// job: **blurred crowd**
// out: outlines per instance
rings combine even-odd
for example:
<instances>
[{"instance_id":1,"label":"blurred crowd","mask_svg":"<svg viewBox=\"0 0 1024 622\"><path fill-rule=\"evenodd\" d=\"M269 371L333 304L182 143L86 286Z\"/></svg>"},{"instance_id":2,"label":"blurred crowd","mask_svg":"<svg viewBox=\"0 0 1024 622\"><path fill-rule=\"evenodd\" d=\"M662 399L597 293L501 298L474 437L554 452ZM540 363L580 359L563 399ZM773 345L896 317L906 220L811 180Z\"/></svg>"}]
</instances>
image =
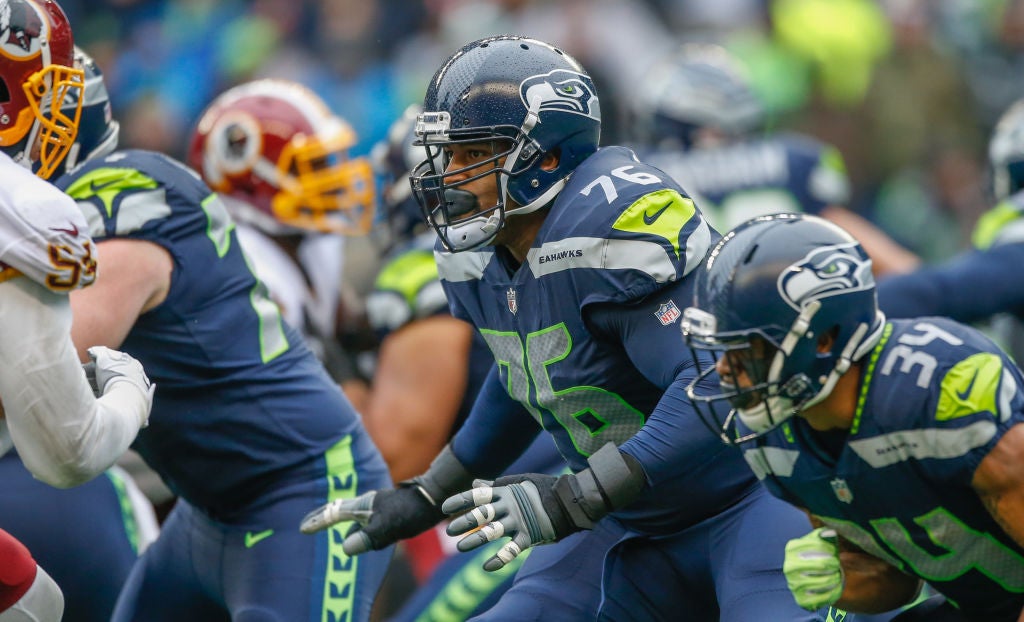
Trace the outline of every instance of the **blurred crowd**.
<instances>
[{"instance_id":1,"label":"blurred crowd","mask_svg":"<svg viewBox=\"0 0 1024 622\"><path fill-rule=\"evenodd\" d=\"M684 41L708 41L723 44L748 64L756 89L771 112L774 128L804 131L837 146L845 158L852 185L852 206L928 262L948 256L965 247L977 215L988 206L984 145L998 114L1024 93L1017 71L1024 62L1024 0L133 0L71 0L64 3L79 44L93 54L105 74L117 118L122 119L122 146L153 149L181 157L188 128L211 99L226 87L258 77L286 77L309 86L356 129L361 140L354 153L366 153L407 105L418 100L438 63L466 40L507 31L555 42L574 54L593 75L602 95L604 144L629 143L631 102L644 88L645 68Z\"/></svg>"}]
</instances>

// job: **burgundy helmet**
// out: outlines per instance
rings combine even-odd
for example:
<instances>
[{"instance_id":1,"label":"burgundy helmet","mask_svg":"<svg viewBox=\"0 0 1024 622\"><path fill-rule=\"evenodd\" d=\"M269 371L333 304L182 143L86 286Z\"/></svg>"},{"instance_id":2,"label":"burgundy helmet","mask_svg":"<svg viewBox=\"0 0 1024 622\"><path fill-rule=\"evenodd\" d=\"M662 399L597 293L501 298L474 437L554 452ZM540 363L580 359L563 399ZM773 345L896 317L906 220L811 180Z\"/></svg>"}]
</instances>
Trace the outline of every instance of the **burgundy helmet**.
<instances>
[{"instance_id":1,"label":"burgundy helmet","mask_svg":"<svg viewBox=\"0 0 1024 622\"><path fill-rule=\"evenodd\" d=\"M76 139L81 111L81 94L84 82L83 69L75 67L72 30L66 16L58 4L50 0L0 0L0 149L25 166L31 168L42 178L49 178L66 156ZM79 105L66 105L77 100Z\"/></svg>"},{"instance_id":2,"label":"burgundy helmet","mask_svg":"<svg viewBox=\"0 0 1024 622\"><path fill-rule=\"evenodd\" d=\"M361 235L369 230L373 218L375 194L372 168L367 158L351 158L347 152L357 141L357 135L347 122L332 113L318 96L304 86L281 80L258 80L231 88L216 98L207 108L194 130L187 161L211 188L236 201L227 201L234 216L274 235L306 230Z\"/></svg>"}]
</instances>

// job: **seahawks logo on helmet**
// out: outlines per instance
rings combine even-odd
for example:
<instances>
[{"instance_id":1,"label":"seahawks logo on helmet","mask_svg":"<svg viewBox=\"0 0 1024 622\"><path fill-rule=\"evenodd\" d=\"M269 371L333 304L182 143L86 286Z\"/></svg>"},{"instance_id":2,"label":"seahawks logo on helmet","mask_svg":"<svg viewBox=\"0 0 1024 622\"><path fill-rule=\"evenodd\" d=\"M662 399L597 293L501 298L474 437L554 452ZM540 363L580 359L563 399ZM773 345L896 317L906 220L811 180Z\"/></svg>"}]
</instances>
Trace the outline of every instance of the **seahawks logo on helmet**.
<instances>
[{"instance_id":1,"label":"seahawks logo on helmet","mask_svg":"<svg viewBox=\"0 0 1024 622\"><path fill-rule=\"evenodd\" d=\"M532 102L540 98L538 114L548 111L558 111L582 115L600 121L600 111L599 102L591 79L584 74L562 69L557 69L545 74L532 76L521 82L520 91L522 100L527 109L532 109Z\"/></svg>"},{"instance_id":2,"label":"seahawks logo on helmet","mask_svg":"<svg viewBox=\"0 0 1024 622\"><path fill-rule=\"evenodd\" d=\"M781 273L778 279L778 289L782 297L793 309L798 311L811 301L836 295L871 289L874 285L870 260L861 257L856 249L858 245L854 243L848 243L823 247L812 250L801 260L791 265Z\"/></svg>"},{"instance_id":3,"label":"seahawks logo on helmet","mask_svg":"<svg viewBox=\"0 0 1024 622\"><path fill-rule=\"evenodd\" d=\"M24 0L0 0L0 48L9 55L15 58L28 58L39 53L46 25L46 21L37 8L31 3Z\"/></svg>"}]
</instances>

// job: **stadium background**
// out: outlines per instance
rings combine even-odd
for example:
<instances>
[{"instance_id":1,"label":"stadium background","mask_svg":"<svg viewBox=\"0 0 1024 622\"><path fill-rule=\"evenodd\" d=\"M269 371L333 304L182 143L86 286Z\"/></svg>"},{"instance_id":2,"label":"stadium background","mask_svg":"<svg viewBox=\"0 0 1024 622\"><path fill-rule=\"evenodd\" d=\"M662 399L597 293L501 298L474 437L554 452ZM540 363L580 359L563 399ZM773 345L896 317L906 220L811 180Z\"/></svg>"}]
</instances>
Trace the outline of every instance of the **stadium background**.
<instances>
[{"instance_id":1,"label":"stadium background","mask_svg":"<svg viewBox=\"0 0 1024 622\"><path fill-rule=\"evenodd\" d=\"M990 205L984 148L997 114L1024 92L1024 0L427 0L63 0L78 42L95 56L107 79L116 115L122 121L122 146L152 148L182 158L189 128L205 105L225 87L256 77L285 76L309 85L360 132L359 152L367 152L406 105L421 98L427 82L441 60L465 42L489 34L513 32L551 41L574 53L596 78L605 116L604 144L628 142L630 98L644 88L644 69L684 40L721 42L748 63L757 89L773 114L773 127L803 130L838 146L846 160L853 191L852 206L930 262L964 249L978 214Z\"/></svg>"}]
</instances>

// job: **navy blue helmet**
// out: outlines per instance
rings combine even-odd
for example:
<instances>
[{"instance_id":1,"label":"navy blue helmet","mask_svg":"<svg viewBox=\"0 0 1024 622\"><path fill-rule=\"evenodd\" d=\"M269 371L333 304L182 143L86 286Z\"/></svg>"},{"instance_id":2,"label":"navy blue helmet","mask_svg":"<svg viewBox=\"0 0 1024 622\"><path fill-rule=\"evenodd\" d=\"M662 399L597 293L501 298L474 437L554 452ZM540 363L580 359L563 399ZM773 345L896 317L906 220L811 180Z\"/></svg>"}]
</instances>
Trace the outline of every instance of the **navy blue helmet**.
<instances>
[{"instance_id":1,"label":"navy blue helmet","mask_svg":"<svg viewBox=\"0 0 1024 622\"><path fill-rule=\"evenodd\" d=\"M858 242L841 228L823 219L804 214L777 214L751 219L725 235L697 272L693 305L684 311L682 327L685 342L693 349L710 351L727 362L718 394L702 394L697 386L716 371L714 367L703 368L687 390L703 420L726 442L737 443L756 438L829 395L839 377L877 343L886 320L879 310L870 260ZM739 386L738 377L745 373L751 386ZM822 338L832 336L831 347L824 348ZM720 408L726 400L731 408Z\"/></svg>"},{"instance_id":2,"label":"navy blue helmet","mask_svg":"<svg viewBox=\"0 0 1024 622\"><path fill-rule=\"evenodd\" d=\"M688 149L695 146L697 134L702 128L713 128L726 137L738 137L753 131L764 123L765 110L759 98L752 89L742 64L723 48L717 45L689 43L683 46L673 54L654 65L646 75L643 88L634 100L633 111L638 138L652 145Z\"/></svg>"},{"instance_id":3,"label":"navy blue helmet","mask_svg":"<svg viewBox=\"0 0 1024 622\"><path fill-rule=\"evenodd\" d=\"M422 109L419 104L412 104L391 124L386 138L375 144L370 153L370 160L379 183L380 209L385 221L390 245L400 244L428 229L421 210L411 191L409 175L422 158L422 148L414 145L414 129L416 120Z\"/></svg>"},{"instance_id":4,"label":"navy blue helmet","mask_svg":"<svg viewBox=\"0 0 1024 622\"><path fill-rule=\"evenodd\" d=\"M430 82L415 130L418 144L425 146L428 155L411 176L413 191L430 224L435 228L444 246L453 253L491 243L508 216L529 213L549 205L565 185L572 171L598 148L601 120L599 101L593 81L578 62L563 51L546 43L520 36L504 35L478 40L463 47L443 63ZM495 155L486 162L460 171L446 170L445 150L452 145L490 141L495 144ZM479 206L475 197L458 186L493 173L497 178L498 198L494 206ZM458 182L446 181L446 176L479 168L483 171ZM543 170L541 164L547 154L557 155L558 163L551 170Z\"/></svg>"},{"instance_id":5,"label":"navy blue helmet","mask_svg":"<svg viewBox=\"0 0 1024 622\"><path fill-rule=\"evenodd\" d=\"M993 179L993 191L996 199L1002 200L1024 188L1024 100L1019 100L1005 111L995 127L989 146L989 158Z\"/></svg>"},{"instance_id":6,"label":"navy blue helmet","mask_svg":"<svg viewBox=\"0 0 1024 622\"><path fill-rule=\"evenodd\" d=\"M81 91L82 104L77 136L66 157L55 168L54 179L78 165L92 158L105 156L117 148L119 137L119 123L113 119L110 100L101 71L92 57L76 45L74 51L75 67L84 70L84 87ZM75 96L67 98L61 108L70 116L77 105L77 91Z\"/></svg>"}]
</instances>

